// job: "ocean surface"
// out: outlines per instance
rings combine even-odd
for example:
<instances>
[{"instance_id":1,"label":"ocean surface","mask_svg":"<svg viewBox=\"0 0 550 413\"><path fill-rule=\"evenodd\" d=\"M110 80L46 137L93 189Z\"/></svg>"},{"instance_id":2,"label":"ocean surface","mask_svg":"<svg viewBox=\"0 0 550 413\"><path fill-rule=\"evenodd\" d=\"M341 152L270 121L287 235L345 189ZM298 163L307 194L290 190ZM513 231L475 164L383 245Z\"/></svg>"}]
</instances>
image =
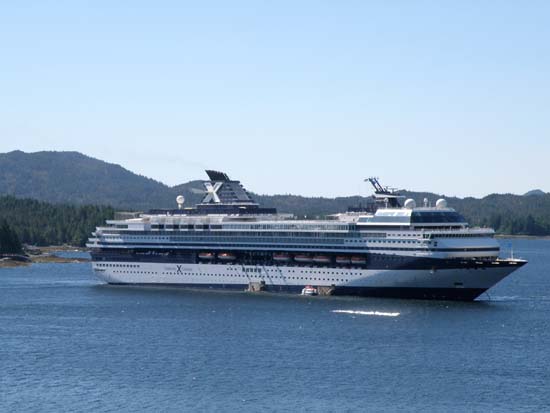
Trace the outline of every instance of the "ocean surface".
<instances>
[{"instance_id":1,"label":"ocean surface","mask_svg":"<svg viewBox=\"0 0 550 413\"><path fill-rule=\"evenodd\" d=\"M196 292L174 289L106 286L95 279L89 264L41 264L15 269L0 269L0 411L43 412L79 411L102 412L135 411L344 411L523 412L550 411L550 240L515 239L501 241L506 250L513 244L514 255L531 262L498 285L476 302L468 303L361 298L317 297L219 292Z\"/></svg>"}]
</instances>

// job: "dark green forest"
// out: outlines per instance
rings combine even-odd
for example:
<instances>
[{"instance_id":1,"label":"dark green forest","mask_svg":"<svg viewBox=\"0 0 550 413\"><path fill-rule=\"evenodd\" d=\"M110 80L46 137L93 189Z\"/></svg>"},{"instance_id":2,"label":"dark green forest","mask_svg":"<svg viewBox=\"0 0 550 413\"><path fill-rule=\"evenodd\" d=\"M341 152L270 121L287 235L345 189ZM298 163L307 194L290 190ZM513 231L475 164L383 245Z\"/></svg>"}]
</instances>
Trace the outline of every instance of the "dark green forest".
<instances>
[{"instance_id":1,"label":"dark green forest","mask_svg":"<svg viewBox=\"0 0 550 413\"><path fill-rule=\"evenodd\" d=\"M22 252L22 246L19 238L17 234L8 224L4 219L0 223L0 254L16 254Z\"/></svg>"},{"instance_id":2,"label":"dark green forest","mask_svg":"<svg viewBox=\"0 0 550 413\"><path fill-rule=\"evenodd\" d=\"M51 204L29 199L19 199L9 196L0 197L0 221L9 223L10 232L15 232L21 243L41 246L66 244L83 246L95 227L114 217L114 208L102 206L80 206L56 204ZM11 236L6 236L8 241Z\"/></svg>"},{"instance_id":3,"label":"dark green forest","mask_svg":"<svg viewBox=\"0 0 550 413\"><path fill-rule=\"evenodd\" d=\"M54 204L28 199L20 199L10 196L0 197L0 252L5 253L19 252L21 243L38 246L67 244L83 246L95 227L114 217L115 209L104 206L82 206L63 204ZM463 214L472 226L492 226L499 234L510 235L550 235L550 211L548 196L536 195L522 197L511 195L492 195L482 199L466 198L447 198L450 205ZM265 196L259 197L266 205L278 207L281 212L293 213L300 217L321 218L325 215L345 210L349 206L368 202L367 198L355 197L330 199L326 198L307 198L289 195ZM440 195L406 192L406 196L415 198L419 204L423 198L428 198L432 205Z\"/></svg>"}]
</instances>

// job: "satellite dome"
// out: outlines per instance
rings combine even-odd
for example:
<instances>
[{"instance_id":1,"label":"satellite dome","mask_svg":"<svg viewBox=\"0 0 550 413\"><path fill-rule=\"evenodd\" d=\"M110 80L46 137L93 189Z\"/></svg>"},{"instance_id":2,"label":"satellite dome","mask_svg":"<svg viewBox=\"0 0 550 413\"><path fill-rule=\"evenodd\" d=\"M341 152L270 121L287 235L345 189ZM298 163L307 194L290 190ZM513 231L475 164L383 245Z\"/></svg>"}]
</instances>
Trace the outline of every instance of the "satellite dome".
<instances>
[{"instance_id":1,"label":"satellite dome","mask_svg":"<svg viewBox=\"0 0 550 413\"><path fill-rule=\"evenodd\" d=\"M416 203L414 199L407 199L404 204L404 207L408 209L412 209L416 208Z\"/></svg>"},{"instance_id":2,"label":"satellite dome","mask_svg":"<svg viewBox=\"0 0 550 413\"><path fill-rule=\"evenodd\" d=\"M179 209L180 207L180 210L185 202L185 199L183 195L179 195L178 197L177 195L176 201L178 205Z\"/></svg>"},{"instance_id":3,"label":"satellite dome","mask_svg":"<svg viewBox=\"0 0 550 413\"><path fill-rule=\"evenodd\" d=\"M447 208L447 202L446 200L442 198L443 199L438 199L436 203L436 208L441 209Z\"/></svg>"}]
</instances>

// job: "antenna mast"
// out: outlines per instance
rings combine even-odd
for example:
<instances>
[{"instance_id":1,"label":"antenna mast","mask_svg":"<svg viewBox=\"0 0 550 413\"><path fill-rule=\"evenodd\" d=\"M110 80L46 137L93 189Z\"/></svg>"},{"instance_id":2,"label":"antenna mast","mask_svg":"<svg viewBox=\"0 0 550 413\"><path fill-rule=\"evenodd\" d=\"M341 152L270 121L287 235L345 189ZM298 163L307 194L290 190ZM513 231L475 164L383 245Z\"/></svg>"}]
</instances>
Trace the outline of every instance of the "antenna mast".
<instances>
[{"instance_id":1,"label":"antenna mast","mask_svg":"<svg viewBox=\"0 0 550 413\"><path fill-rule=\"evenodd\" d=\"M379 183L379 178L377 177L371 177L366 179L365 178L365 182L369 181L374 188L376 193L386 193L390 192Z\"/></svg>"}]
</instances>

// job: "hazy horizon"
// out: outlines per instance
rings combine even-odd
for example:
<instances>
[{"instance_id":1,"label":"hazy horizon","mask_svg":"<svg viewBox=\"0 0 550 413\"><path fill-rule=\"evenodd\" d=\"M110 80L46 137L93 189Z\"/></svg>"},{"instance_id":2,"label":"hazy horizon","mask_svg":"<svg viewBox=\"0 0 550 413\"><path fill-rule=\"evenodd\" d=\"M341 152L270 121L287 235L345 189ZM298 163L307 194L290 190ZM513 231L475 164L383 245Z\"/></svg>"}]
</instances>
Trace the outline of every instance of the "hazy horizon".
<instances>
[{"instance_id":1,"label":"hazy horizon","mask_svg":"<svg viewBox=\"0 0 550 413\"><path fill-rule=\"evenodd\" d=\"M153 3L138 0L127 5L104 1L60 3L39 2L5 4L0 19L0 42L3 52L0 109L0 151L75 150L173 186L192 179L204 179L204 168L222 170L242 181L252 192L334 197L371 193L363 178L377 175L385 185L462 197L502 193L522 194L536 188L550 193L550 172L546 164L550 148L550 117L547 109L550 93L549 3L543 1L483 3L400 2L394 3L349 1L337 4L314 1L262 3L248 1L193 3L165 0Z\"/></svg>"}]
</instances>

